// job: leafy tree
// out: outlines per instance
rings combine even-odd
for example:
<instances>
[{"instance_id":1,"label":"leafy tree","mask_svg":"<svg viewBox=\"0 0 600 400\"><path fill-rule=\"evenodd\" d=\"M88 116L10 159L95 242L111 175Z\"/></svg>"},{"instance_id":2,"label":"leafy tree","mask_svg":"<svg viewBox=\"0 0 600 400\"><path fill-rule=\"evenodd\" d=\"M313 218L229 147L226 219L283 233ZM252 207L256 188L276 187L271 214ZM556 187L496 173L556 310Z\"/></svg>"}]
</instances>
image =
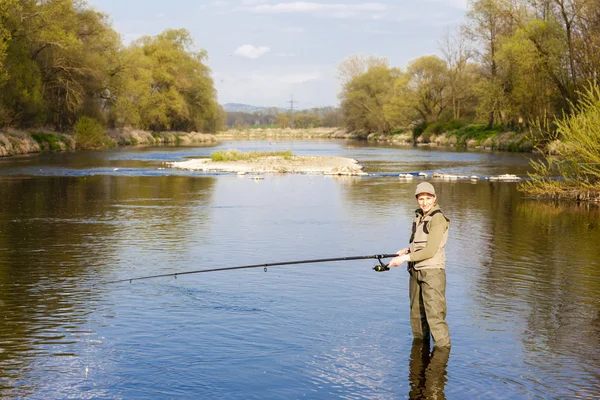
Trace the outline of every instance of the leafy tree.
<instances>
[{"instance_id":1,"label":"leafy tree","mask_svg":"<svg viewBox=\"0 0 600 400\"><path fill-rule=\"evenodd\" d=\"M203 63L207 56L205 51L193 52L193 41L188 31L184 29L168 30L154 37L145 36L137 40L126 50L123 87L117 99L113 111L117 125L132 125L157 131L170 129L190 131L190 130L214 132L218 129L220 114L209 68Z\"/></svg>"},{"instance_id":2,"label":"leafy tree","mask_svg":"<svg viewBox=\"0 0 600 400\"><path fill-rule=\"evenodd\" d=\"M377 67L389 67L389 59L385 57L375 56L376 55L355 54L348 57L341 61L338 67L338 78L343 85L355 78L366 73L370 68Z\"/></svg>"},{"instance_id":3,"label":"leafy tree","mask_svg":"<svg viewBox=\"0 0 600 400\"><path fill-rule=\"evenodd\" d=\"M0 86L8 77L7 72L3 65L6 56L6 52L8 47L8 43L11 39L12 33L9 27L8 21L10 17L11 13L17 12L19 10L20 6L16 0L0 0Z\"/></svg>"},{"instance_id":4,"label":"leafy tree","mask_svg":"<svg viewBox=\"0 0 600 400\"><path fill-rule=\"evenodd\" d=\"M496 120L500 119L502 110L498 108L502 103L494 97L504 90L503 83L499 76L497 57L502 37L510 34L513 28L511 21L506 15L502 8L503 0L476 0L470 3L470 8L467 14L467 21L464 28L466 33L481 49L477 52L479 60L483 67L485 83L481 83L478 91L484 107L480 107L480 111L487 112L488 128L491 128Z\"/></svg>"},{"instance_id":5,"label":"leafy tree","mask_svg":"<svg viewBox=\"0 0 600 400\"><path fill-rule=\"evenodd\" d=\"M409 85L413 92L413 106L424 122L434 122L438 120L450 103L448 93L449 85L447 65L445 61L436 56L423 56L410 63L407 69L407 74L409 78Z\"/></svg>"},{"instance_id":6,"label":"leafy tree","mask_svg":"<svg viewBox=\"0 0 600 400\"><path fill-rule=\"evenodd\" d=\"M389 101L393 94L394 81L401 74L398 69L381 66L370 67L366 73L355 77L345 84L342 92L340 96L342 103L341 107L344 114L347 127L351 130L362 130L370 132L389 132L392 127L384 112L384 107Z\"/></svg>"},{"instance_id":7,"label":"leafy tree","mask_svg":"<svg viewBox=\"0 0 600 400\"><path fill-rule=\"evenodd\" d=\"M290 115L287 113L281 113L276 115L275 120L279 128L280 128L284 129L290 127Z\"/></svg>"}]
</instances>

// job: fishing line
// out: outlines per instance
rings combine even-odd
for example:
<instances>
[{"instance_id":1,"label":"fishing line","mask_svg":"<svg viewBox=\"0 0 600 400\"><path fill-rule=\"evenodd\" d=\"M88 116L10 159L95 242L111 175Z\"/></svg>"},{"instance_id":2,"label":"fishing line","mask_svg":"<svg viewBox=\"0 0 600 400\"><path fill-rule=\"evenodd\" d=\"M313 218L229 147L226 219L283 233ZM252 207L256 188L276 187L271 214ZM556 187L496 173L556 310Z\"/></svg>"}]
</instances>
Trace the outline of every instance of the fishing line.
<instances>
[{"instance_id":1,"label":"fishing line","mask_svg":"<svg viewBox=\"0 0 600 400\"><path fill-rule=\"evenodd\" d=\"M186 275L213 272L226 271L256 268L263 268L266 273L268 268L278 266L302 264L331 262L338 261L346 261L368 259L377 259L380 264L373 267L373 270L380 272L389 270L388 265L383 263L381 260L387 258L392 258L397 256L397 254L381 254L379 255L373 255L355 256L331 258L290 261L256 264L229 267L205 269L199 270L179 272L161 274L122 279L97 283L92 286L95 286L101 284L109 284L127 282L165 277L172 277L176 278L181 275Z\"/></svg>"}]
</instances>

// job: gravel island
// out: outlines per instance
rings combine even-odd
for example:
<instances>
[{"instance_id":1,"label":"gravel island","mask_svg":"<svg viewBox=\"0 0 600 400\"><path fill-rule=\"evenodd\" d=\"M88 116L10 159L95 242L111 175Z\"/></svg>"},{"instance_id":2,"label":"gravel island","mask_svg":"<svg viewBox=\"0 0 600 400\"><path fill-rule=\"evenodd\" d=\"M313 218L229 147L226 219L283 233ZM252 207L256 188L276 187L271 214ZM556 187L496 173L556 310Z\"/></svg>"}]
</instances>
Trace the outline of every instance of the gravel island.
<instances>
[{"instance_id":1,"label":"gravel island","mask_svg":"<svg viewBox=\"0 0 600 400\"><path fill-rule=\"evenodd\" d=\"M229 172L241 174L284 173L298 173L313 174L336 175L348 175L357 176L366 174L363 170L363 166L359 164L356 160L349 158L330 156L300 156L292 155L291 157L275 156L270 156L247 160L223 161L214 161L210 158L202 159L192 159L184 161L170 162L166 163L169 167L190 170L208 172Z\"/></svg>"}]
</instances>

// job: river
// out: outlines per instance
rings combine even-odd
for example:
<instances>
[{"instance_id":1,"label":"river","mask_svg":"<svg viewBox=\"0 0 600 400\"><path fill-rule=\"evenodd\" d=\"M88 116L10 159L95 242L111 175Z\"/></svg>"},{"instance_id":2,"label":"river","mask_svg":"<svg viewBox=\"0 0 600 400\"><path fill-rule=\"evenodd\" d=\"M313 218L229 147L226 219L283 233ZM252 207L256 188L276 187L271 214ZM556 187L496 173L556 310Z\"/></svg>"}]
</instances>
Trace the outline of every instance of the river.
<instances>
[{"instance_id":1,"label":"river","mask_svg":"<svg viewBox=\"0 0 600 400\"><path fill-rule=\"evenodd\" d=\"M97 398L357 399L436 398L459 399L591 399L600 397L600 211L596 205L545 202L524 198L514 182L435 181L439 204L452 222L447 249L448 318L453 344L450 354L430 354L428 349L413 346L408 316L408 277L405 267L377 273L372 270L373 261L352 261L227 271L109 284L103 282L156 274L274 262L391 253L407 245L414 208L414 188L422 179L400 181L398 173L441 172L485 177L507 173L525 177L530 168L526 154L413 148L340 141L242 141L221 143L215 147L124 148L110 151L55 154L0 159L0 399ZM265 175L261 181L229 174L206 174L165 168L164 162L211 155L215 149L290 150L299 155L338 155L359 159L370 175L363 177L327 177L315 175Z\"/></svg>"}]
</instances>

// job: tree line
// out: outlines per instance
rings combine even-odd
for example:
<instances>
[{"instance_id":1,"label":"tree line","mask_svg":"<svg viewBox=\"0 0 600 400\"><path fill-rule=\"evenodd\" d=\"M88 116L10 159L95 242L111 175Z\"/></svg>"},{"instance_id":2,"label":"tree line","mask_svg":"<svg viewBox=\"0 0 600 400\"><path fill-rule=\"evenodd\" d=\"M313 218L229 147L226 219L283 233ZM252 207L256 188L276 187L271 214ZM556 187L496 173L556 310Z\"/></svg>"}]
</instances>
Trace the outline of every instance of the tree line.
<instances>
[{"instance_id":1,"label":"tree line","mask_svg":"<svg viewBox=\"0 0 600 400\"><path fill-rule=\"evenodd\" d=\"M340 127L343 123L343 118L341 109L333 107L321 107L307 110L298 110L294 112L292 122L292 115L291 111L281 111L276 108L269 108L260 112L227 112L226 125L231 128L240 129L254 127L275 127L284 129L292 126L293 123L294 128L305 129L323 127Z\"/></svg>"},{"instance_id":2,"label":"tree line","mask_svg":"<svg viewBox=\"0 0 600 400\"><path fill-rule=\"evenodd\" d=\"M600 81L600 3L596 0L475 0L470 2L464 23L456 30L447 32L439 41L440 55L425 55L414 60L404 68L392 67L385 57L355 55L343 60L339 67L339 76L343 84L340 97L345 127L351 130L390 133L402 128L412 128L417 135L427 128L454 128L473 123L482 124L482 129L533 130L543 141L556 136L556 119L574 112L585 91Z\"/></svg>"},{"instance_id":3,"label":"tree line","mask_svg":"<svg viewBox=\"0 0 600 400\"><path fill-rule=\"evenodd\" d=\"M196 51L190 33L184 29L169 29L155 36L143 36L126 47L117 32L113 30L106 15L95 10L81 0L0 0L0 126L22 128L49 126L60 131L68 131L83 117L96 120L104 126L114 128L127 126L156 131L170 130L214 132L222 128L225 122L225 112L217 103L216 91L206 63L207 54L204 50Z\"/></svg>"}]
</instances>

